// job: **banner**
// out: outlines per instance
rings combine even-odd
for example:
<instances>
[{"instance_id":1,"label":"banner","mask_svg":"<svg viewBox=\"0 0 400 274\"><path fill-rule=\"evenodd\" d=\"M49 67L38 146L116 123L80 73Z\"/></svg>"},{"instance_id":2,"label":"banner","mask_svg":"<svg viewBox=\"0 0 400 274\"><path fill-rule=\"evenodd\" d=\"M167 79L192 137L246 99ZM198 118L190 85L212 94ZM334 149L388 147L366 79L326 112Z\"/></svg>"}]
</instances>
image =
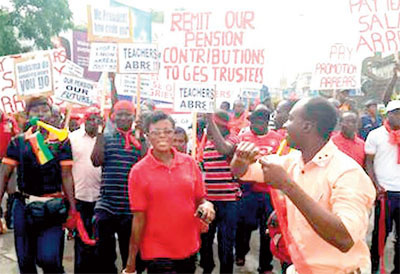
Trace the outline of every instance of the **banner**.
<instances>
[{"instance_id":1,"label":"banner","mask_svg":"<svg viewBox=\"0 0 400 274\"><path fill-rule=\"evenodd\" d=\"M240 84L255 83L262 84L264 80L265 49L260 46L260 33L256 31L257 25L257 19L255 11L248 10L236 11L225 11L214 10L210 11L176 11L165 15L165 34L160 43L162 47L162 66L161 75L165 81L195 82L202 83L231 83Z\"/></svg>"},{"instance_id":2,"label":"banner","mask_svg":"<svg viewBox=\"0 0 400 274\"><path fill-rule=\"evenodd\" d=\"M118 57L118 73L158 73L160 65L159 52L156 45L150 44L119 44Z\"/></svg>"},{"instance_id":3,"label":"banner","mask_svg":"<svg viewBox=\"0 0 400 274\"><path fill-rule=\"evenodd\" d=\"M322 61L316 63L313 72L310 86L311 90L324 90L357 89L361 87L361 63L356 60L353 48L347 47L345 44L337 43L331 46L329 54L329 57Z\"/></svg>"},{"instance_id":4,"label":"banner","mask_svg":"<svg viewBox=\"0 0 400 274\"><path fill-rule=\"evenodd\" d=\"M209 113L213 113L215 108L215 87L210 87L205 85L187 84L183 84L176 87L174 95L175 95L174 102L174 111L181 112L190 112Z\"/></svg>"},{"instance_id":5,"label":"banner","mask_svg":"<svg viewBox=\"0 0 400 274\"><path fill-rule=\"evenodd\" d=\"M380 1L372 0L374 1L360 0L348 0L349 8L351 14L357 22L359 31L359 35L356 47L356 52L366 52L370 53L380 52L384 54L388 54L398 52L400 49L400 35L399 37L400 26L399 5L398 1L389 0L387 1Z\"/></svg>"},{"instance_id":6,"label":"banner","mask_svg":"<svg viewBox=\"0 0 400 274\"><path fill-rule=\"evenodd\" d=\"M132 20L129 9L121 7L109 7L105 8L95 7L88 5L88 41L95 42L93 41L102 42L124 42L126 43L133 42L133 37Z\"/></svg>"},{"instance_id":7,"label":"banner","mask_svg":"<svg viewBox=\"0 0 400 274\"><path fill-rule=\"evenodd\" d=\"M160 101L168 103L172 103L174 94L173 94L172 90L166 90L161 88L159 80L158 75L152 74L144 74L140 76L140 81L141 99L150 99L156 101ZM137 87L137 81L138 75L126 74L117 74L115 78L115 83L118 95L136 97Z\"/></svg>"},{"instance_id":8,"label":"banner","mask_svg":"<svg viewBox=\"0 0 400 274\"><path fill-rule=\"evenodd\" d=\"M89 71L96 71L101 72L105 71L110 72L116 72L117 60L117 44L111 43L91 43L90 53L89 66Z\"/></svg>"},{"instance_id":9,"label":"banner","mask_svg":"<svg viewBox=\"0 0 400 274\"><path fill-rule=\"evenodd\" d=\"M49 56L48 56L31 59L28 57L25 59L20 59L15 62L15 76L17 92L20 96L25 97L23 96L39 95L43 93L53 93L53 87L52 68L51 61Z\"/></svg>"},{"instance_id":10,"label":"banner","mask_svg":"<svg viewBox=\"0 0 400 274\"><path fill-rule=\"evenodd\" d=\"M88 71L89 64L90 48L90 44L87 39L87 32L83 31L73 31L73 44L72 42L73 48L72 47L73 53L73 62L79 66L84 68L84 73L83 78L89 79L96 82L99 80L101 73L99 72Z\"/></svg>"},{"instance_id":11,"label":"banner","mask_svg":"<svg viewBox=\"0 0 400 274\"><path fill-rule=\"evenodd\" d=\"M95 89L96 87L95 83L91 81L71 76L63 75L60 80L59 87L55 93L55 98L61 100L72 103L86 106L90 106L97 102L97 93Z\"/></svg>"},{"instance_id":12,"label":"banner","mask_svg":"<svg viewBox=\"0 0 400 274\"><path fill-rule=\"evenodd\" d=\"M119 7L127 7L130 9L132 18L133 26L133 37L135 43L152 43L152 12L148 12L140 10L132 6L135 3L129 3L129 1L110 0L110 6Z\"/></svg>"},{"instance_id":13,"label":"banner","mask_svg":"<svg viewBox=\"0 0 400 274\"><path fill-rule=\"evenodd\" d=\"M240 97L243 99L259 99L260 97L260 91L261 90L257 89L242 88L240 92Z\"/></svg>"}]
</instances>

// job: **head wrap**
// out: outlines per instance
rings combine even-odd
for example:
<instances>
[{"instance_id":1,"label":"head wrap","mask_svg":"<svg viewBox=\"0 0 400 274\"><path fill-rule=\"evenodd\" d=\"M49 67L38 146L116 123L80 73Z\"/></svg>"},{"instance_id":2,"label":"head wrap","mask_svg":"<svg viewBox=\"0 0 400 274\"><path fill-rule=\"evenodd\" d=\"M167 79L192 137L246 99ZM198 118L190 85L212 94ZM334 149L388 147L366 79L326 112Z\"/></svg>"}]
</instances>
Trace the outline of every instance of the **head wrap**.
<instances>
[{"instance_id":1,"label":"head wrap","mask_svg":"<svg viewBox=\"0 0 400 274\"><path fill-rule=\"evenodd\" d=\"M122 110L127 110L133 113L134 115L135 111L135 108L132 102L124 100L120 100L115 104L113 108L113 112L110 119L115 120L115 115L117 111Z\"/></svg>"}]
</instances>

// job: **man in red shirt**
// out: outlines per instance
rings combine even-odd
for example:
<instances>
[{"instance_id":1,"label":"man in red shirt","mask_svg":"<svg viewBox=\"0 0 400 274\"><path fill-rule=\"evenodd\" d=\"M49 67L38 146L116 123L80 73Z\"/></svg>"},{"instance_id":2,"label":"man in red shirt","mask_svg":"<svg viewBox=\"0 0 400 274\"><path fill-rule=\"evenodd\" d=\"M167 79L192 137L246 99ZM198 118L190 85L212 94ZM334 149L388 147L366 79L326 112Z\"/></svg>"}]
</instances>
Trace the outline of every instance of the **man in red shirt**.
<instances>
[{"instance_id":1,"label":"man in red shirt","mask_svg":"<svg viewBox=\"0 0 400 274\"><path fill-rule=\"evenodd\" d=\"M364 167L365 154L364 149L365 142L360 138L356 135L357 129L358 119L358 115L353 112L344 112L340 118L340 132L338 132L332 136L332 140L337 147L343 152L352 158L356 161L363 167Z\"/></svg>"},{"instance_id":2,"label":"man in red shirt","mask_svg":"<svg viewBox=\"0 0 400 274\"><path fill-rule=\"evenodd\" d=\"M243 196L239 203L239 219L237 227L236 240L236 263L239 267L245 264L245 257L250 249L249 243L252 231L260 227L260 241L259 264L258 273L272 273L272 266L270 263L272 259L272 255L269 248L270 237L266 235L266 222L273 209L268 194L254 192L258 190L252 187L252 183L243 182L241 186L243 191ZM249 116L250 124L250 130L238 136L241 141L251 142L257 146L262 156L274 153L276 152L283 138L279 133L268 129L270 114L269 109L264 105L258 105L253 113Z\"/></svg>"},{"instance_id":3,"label":"man in red shirt","mask_svg":"<svg viewBox=\"0 0 400 274\"><path fill-rule=\"evenodd\" d=\"M206 194L201 172L196 163L189 155L178 152L173 146L174 126L174 121L171 117L160 111L156 111L148 117L145 129L152 148L142 160L132 167L129 177L129 198L134 215L127 267L122 273L136 273L136 255L139 248L143 259L148 261L148 273L195 273L195 264L196 254L200 247L200 236L201 220L207 223L211 222L215 216L213 205L204 198Z\"/></svg>"},{"instance_id":4,"label":"man in red shirt","mask_svg":"<svg viewBox=\"0 0 400 274\"><path fill-rule=\"evenodd\" d=\"M240 131L248 126L249 126L249 122L247 118L248 114L249 113L245 110L245 106L244 103L240 100L238 100L234 102L233 107L233 112L230 118L229 123L230 133L236 135L238 135Z\"/></svg>"}]
</instances>

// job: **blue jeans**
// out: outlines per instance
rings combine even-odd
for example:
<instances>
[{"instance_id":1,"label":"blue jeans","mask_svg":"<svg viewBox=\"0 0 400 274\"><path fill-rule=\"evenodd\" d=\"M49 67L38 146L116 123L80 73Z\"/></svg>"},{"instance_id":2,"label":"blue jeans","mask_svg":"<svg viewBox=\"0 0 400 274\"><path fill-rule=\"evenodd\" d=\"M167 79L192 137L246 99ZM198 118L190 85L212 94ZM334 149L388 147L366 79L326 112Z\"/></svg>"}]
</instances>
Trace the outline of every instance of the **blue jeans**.
<instances>
[{"instance_id":1,"label":"blue jeans","mask_svg":"<svg viewBox=\"0 0 400 274\"><path fill-rule=\"evenodd\" d=\"M237 222L238 218L238 201L212 201L216 211L216 216L213 222L209 226L209 231L201 235L202 244L200 251L201 258L200 262L200 266L204 269L204 273L211 273L215 265L213 257L213 243L216 230L218 229L217 237L218 241L218 252L220 264L220 269L219 273L233 273L233 266L234 258L233 251L235 243Z\"/></svg>"},{"instance_id":2,"label":"blue jeans","mask_svg":"<svg viewBox=\"0 0 400 274\"><path fill-rule=\"evenodd\" d=\"M392 231L393 223L394 222L396 231L394 249L394 269L391 273L400 273L400 241L399 237L400 229L400 192L389 191L387 192L386 209L386 220L385 225L386 229L385 234L387 239L388 234ZM378 201L375 207L375 224L372 237L371 254L372 267L373 271L378 270L379 263L378 244L380 207L380 203Z\"/></svg>"},{"instance_id":3,"label":"blue jeans","mask_svg":"<svg viewBox=\"0 0 400 274\"><path fill-rule=\"evenodd\" d=\"M268 194L253 192L251 189L251 184L242 184L242 187L244 195L239 202L239 217L236 235L236 244L235 248L236 252L236 257L243 260L250 249L250 240L252 231L257 229L259 226L260 238L259 263L259 272L269 271L274 267L269 263L273 260L273 256L270 250L270 236L265 234L267 227L266 223L270 214L273 210Z\"/></svg>"},{"instance_id":4,"label":"blue jeans","mask_svg":"<svg viewBox=\"0 0 400 274\"><path fill-rule=\"evenodd\" d=\"M62 228L61 224L39 229L31 226L28 226L25 217L25 203L18 197L14 202L13 210L14 222L14 232L16 253L17 253L19 269L21 273L37 273L36 264L42 268L44 273L64 273L62 262L64 246L64 231Z\"/></svg>"},{"instance_id":5,"label":"blue jeans","mask_svg":"<svg viewBox=\"0 0 400 274\"><path fill-rule=\"evenodd\" d=\"M75 236L75 256L74 269L75 273L97 273L97 270L93 267L97 264L97 260L95 252L95 247L86 245L82 241L79 236ZM89 237L92 237L94 228L92 221L94 216L94 212L95 202L87 202L79 200L76 200L76 207L78 212L80 212L82 220Z\"/></svg>"}]
</instances>

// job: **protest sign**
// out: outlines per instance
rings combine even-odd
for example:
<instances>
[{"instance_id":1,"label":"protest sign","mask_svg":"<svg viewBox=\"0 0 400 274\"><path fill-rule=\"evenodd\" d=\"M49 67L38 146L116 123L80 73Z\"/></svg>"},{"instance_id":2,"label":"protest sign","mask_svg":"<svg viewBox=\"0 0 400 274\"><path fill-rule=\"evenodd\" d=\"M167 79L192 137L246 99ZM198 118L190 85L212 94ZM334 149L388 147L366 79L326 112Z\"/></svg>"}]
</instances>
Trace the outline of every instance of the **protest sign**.
<instances>
[{"instance_id":1,"label":"protest sign","mask_svg":"<svg viewBox=\"0 0 400 274\"><path fill-rule=\"evenodd\" d=\"M38 95L44 93L52 93L53 89L52 64L49 56L44 56L31 59L29 57L25 59L20 59L15 62L15 79L18 96L19 95L23 97L25 96Z\"/></svg>"},{"instance_id":2,"label":"protest sign","mask_svg":"<svg viewBox=\"0 0 400 274\"><path fill-rule=\"evenodd\" d=\"M236 11L229 10L223 12L219 10L207 11L188 11L184 10L165 14L165 36L160 41L162 57L162 66L161 73L163 81L197 82L204 83L233 83L237 84L258 83L263 83L264 77L265 52L260 43L259 34L256 30L258 19L255 12L250 10Z\"/></svg>"},{"instance_id":3,"label":"protest sign","mask_svg":"<svg viewBox=\"0 0 400 274\"><path fill-rule=\"evenodd\" d=\"M400 38L399 34L400 26L400 6L398 1L390 0L385 1L367 0L348 0L349 8L352 16L357 20L359 35L356 48L357 52L363 51L371 53L378 52L389 54L400 51Z\"/></svg>"},{"instance_id":4,"label":"protest sign","mask_svg":"<svg viewBox=\"0 0 400 274\"><path fill-rule=\"evenodd\" d=\"M341 43L334 43L330 49L329 56L322 61L316 63L312 76L310 86L312 90L323 90L346 89L358 89L361 85L361 61L356 60L353 48L347 46Z\"/></svg>"},{"instance_id":5,"label":"protest sign","mask_svg":"<svg viewBox=\"0 0 400 274\"><path fill-rule=\"evenodd\" d=\"M191 84L182 84L177 86L176 87L174 101L174 111L181 112L190 112L209 113L213 113L215 108L215 87L205 86L207 85Z\"/></svg>"},{"instance_id":6,"label":"protest sign","mask_svg":"<svg viewBox=\"0 0 400 274\"><path fill-rule=\"evenodd\" d=\"M84 68L84 76L83 78L89 79L93 81L98 81L100 77L101 73L99 72L88 71L89 64L90 48L90 44L87 39L87 32L81 31L73 31L73 40L72 44L73 58L73 62L78 65Z\"/></svg>"},{"instance_id":7,"label":"protest sign","mask_svg":"<svg viewBox=\"0 0 400 274\"><path fill-rule=\"evenodd\" d=\"M171 103L173 102L173 91L171 90L162 89L159 82L158 75L150 74L144 74L140 76L140 83L141 99L150 99L155 101L159 101ZM136 97L137 87L137 81L138 75L126 74L117 74L115 80L116 89L118 94L124 96Z\"/></svg>"},{"instance_id":8,"label":"protest sign","mask_svg":"<svg viewBox=\"0 0 400 274\"><path fill-rule=\"evenodd\" d=\"M240 92L240 97L244 99L259 99L260 97L260 90L256 89L246 88L242 88Z\"/></svg>"},{"instance_id":9,"label":"protest sign","mask_svg":"<svg viewBox=\"0 0 400 274\"><path fill-rule=\"evenodd\" d=\"M80 66L69 60L68 61L67 59L65 68L63 72L65 74L74 76L83 78L84 73L84 68Z\"/></svg>"},{"instance_id":10,"label":"protest sign","mask_svg":"<svg viewBox=\"0 0 400 274\"><path fill-rule=\"evenodd\" d=\"M118 73L158 73L160 65L159 52L156 45L150 44L119 44L118 55Z\"/></svg>"},{"instance_id":11,"label":"protest sign","mask_svg":"<svg viewBox=\"0 0 400 274\"><path fill-rule=\"evenodd\" d=\"M93 42L95 41L100 42L117 42L126 43L133 42L133 37L132 20L130 12L128 8L118 7L110 7L104 8L88 6L88 41Z\"/></svg>"},{"instance_id":12,"label":"protest sign","mask_svg":"<svg viewBox=\"0 0 400 274\"><path fill-rule=\"evenodd\" d=\"M97 94L95 88L95 83L89 80L84 79L71 76L63 75L60 80L59 87L55 93L55 98L61 100L68 102L86 106L89 106L95 103L97 99Z\"/></svg>"},{"instance_id":13,"label":"protest sign","mask_svg":"<svg viewBox=\"0 0 400 274\"><path fill-rule=\"evenodd\" d=\"M116 72L117 60L117 45L112 43L91 43L90 55L89 64L89 71L93 71L104 72L104 71L111 72Z\"/></svg>"},{"instance_id":14,"label":"protest sign","mask_svg":"<svg viewBox=\"0 0 400 274\"><path fill-rule=\"evenodd\" d=\"M15 70L15 64L25 60L36 58L50 58L51 62L52 76L53 81L52 86L57 87L56 83L59 75L61 75L66 69L68 60L66 50L63 48L58 48L56 49L42 51L38 51L14 55L4 56L0 57L0 79L2 79L0 82L0 109L7 113L13 113L25 110L24 109L24 102L17 95L17 86Z\"/></svg>"}]
</instances>

